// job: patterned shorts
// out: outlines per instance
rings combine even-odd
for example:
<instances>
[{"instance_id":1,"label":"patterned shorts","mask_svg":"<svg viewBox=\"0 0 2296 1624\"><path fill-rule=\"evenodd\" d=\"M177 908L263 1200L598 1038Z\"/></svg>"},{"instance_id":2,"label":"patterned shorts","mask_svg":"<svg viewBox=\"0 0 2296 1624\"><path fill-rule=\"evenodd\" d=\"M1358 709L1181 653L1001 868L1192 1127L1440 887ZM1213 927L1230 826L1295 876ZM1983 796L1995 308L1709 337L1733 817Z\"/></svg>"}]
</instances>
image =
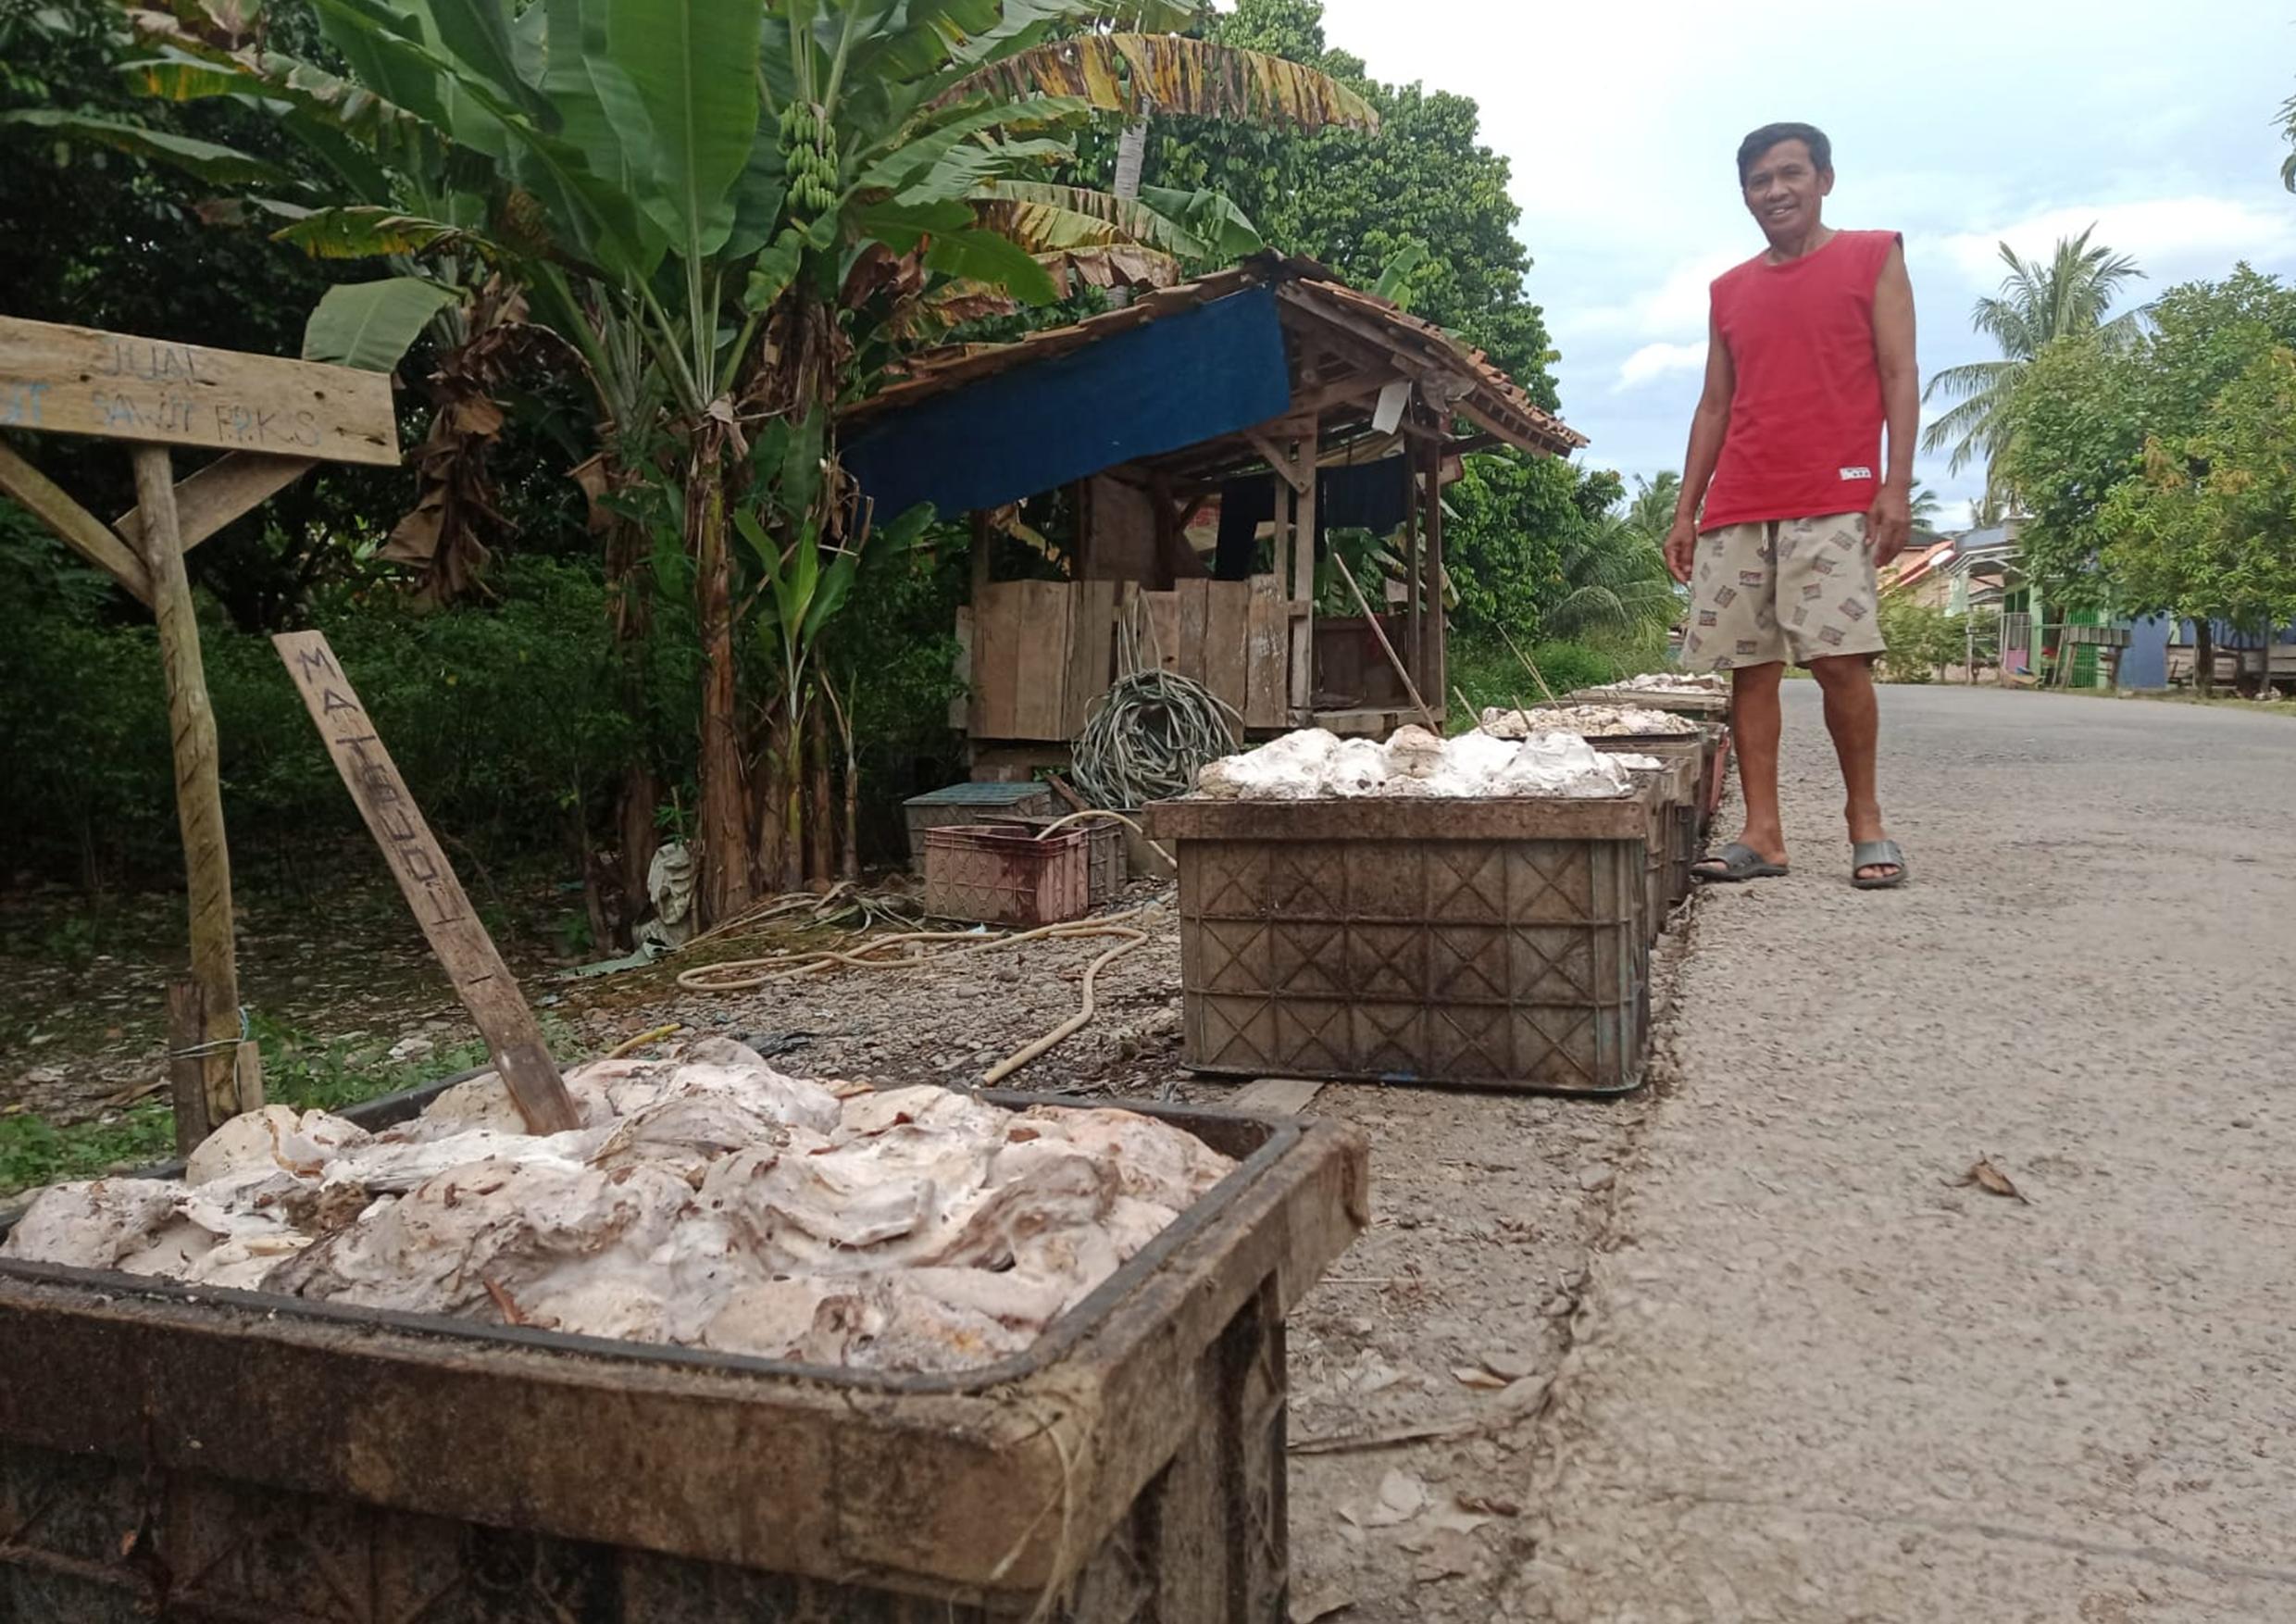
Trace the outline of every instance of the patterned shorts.
<instances>
[{"instance_id":1,"label":"patterned shorts","mask_svg":"<svg viewBox=\"0 0 2296 1624\"><path fill-rule=\"evenodd\" d=\"M1852 513L1820 518L1729 525L1703 533L1698 540L1691 587L1691 614L1679 661L1686 669L1716 671L1776 663L1807 664L1818 658L1879 656L1886 646L1878 623L1876 570L1866 541L1866 514Z\"/></svg>"}]
</instances>

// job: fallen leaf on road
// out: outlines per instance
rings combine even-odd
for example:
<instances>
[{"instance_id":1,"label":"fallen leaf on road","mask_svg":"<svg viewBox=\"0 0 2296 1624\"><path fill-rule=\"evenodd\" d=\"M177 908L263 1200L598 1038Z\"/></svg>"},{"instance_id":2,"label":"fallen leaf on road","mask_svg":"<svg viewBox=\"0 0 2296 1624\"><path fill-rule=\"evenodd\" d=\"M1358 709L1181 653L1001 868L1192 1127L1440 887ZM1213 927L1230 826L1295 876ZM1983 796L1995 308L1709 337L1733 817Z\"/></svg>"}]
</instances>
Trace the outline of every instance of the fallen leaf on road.
<instances>
[{"instance_id":1,"label":"fallen leaf on road","mask_svg":"<svg viewBox=\"0 0 2296 1624\"><path fill-rule=\"evenodd\" d=\"M1521 1506L1516 1503L1508 1499L1462 1493L1457 1496L1459 1505L1467 1511L1485 1513L1494 1517L1514 1518L1520 1516Z\"/></svg>"},{"instance_id":2,"label":"fallen leaf on road","mask_svg":"<svg viewBox=\"0 0 2296 1624\"><path fill-rule=\"evenodd\" d=\"M1381 1528L1396 1526L1418 1515L1427 1505L1426 1485L1421 1479L1399 1469L1390 1469L1381 1481L1377 1505L1359 1519L1366 1527Z\"/></svg>"},{"instance_id":3,"label":"fallen leaf on road","mask_svg":"<svg viewBox=\"0 0 2296 1624\"><path fill-rule=\"evenodd\" d=\"M1508 1380L1484 1368L1470 1367L1460 1367L1453 1369L1452 1373L1461 1384L1473 1388L1493 1391L1503 1389L1509 1384Z\"/></svg>"},{"instance_id":4,"label":"fallen leaf on road","mask_svg":"<svg viewBox=\"0 0 2296 1624\"><path fill-rule=\"evenodd\" d=\"M1290 1624L1310 1624L1353 1608L1356 1604L1356 1595L1343 1580L1335 1576L1319 1579L1312 1576L1292 1587L1289 1613Z\"/></svg>"},{"instance_id":5,"label":"fallen leaf on road","mask_svg":"<svg viewBox=\"0 0 2296 1624\"><path fill-rule=\"evenodd\" d=\"M1419 1583L1431 1583L1447 1578L1469 1575L1472 1571L1479 1548L1470 1535L1446 1530L1435 1537L1425 1553L1414 1565L1414 1578Z\"/></svg>"},{"instance_id":6,"label":"fallen leaf on road","mask_svg":"<svg viewBox=\"0 0 2296 1624\"><path fill-rule=\"evenodd\" d=\"M1974 1184L1993 1194L2015 1200L2022 1204L2031 1205L2029 1199L2023 1194L2010 1179L1987 1158L1980 1157L1959 1182L1963 1186Z\"/></svg>"}]
</instances>

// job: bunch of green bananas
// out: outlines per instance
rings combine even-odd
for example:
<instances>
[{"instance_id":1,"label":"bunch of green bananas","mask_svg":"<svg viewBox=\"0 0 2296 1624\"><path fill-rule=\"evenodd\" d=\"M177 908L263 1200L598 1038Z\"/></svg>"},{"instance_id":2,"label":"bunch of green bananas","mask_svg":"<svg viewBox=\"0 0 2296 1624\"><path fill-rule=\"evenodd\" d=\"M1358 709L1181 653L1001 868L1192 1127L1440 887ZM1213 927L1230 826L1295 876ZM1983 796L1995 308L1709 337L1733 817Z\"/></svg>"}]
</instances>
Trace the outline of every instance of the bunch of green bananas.
<instances>
[{"instance_id":1,"label":"bunch of green bananas","mask_svg":"<svg viewBox=\"0 0 2296 1624\"><path fill-rule=\"evenodd\" d=\"M802 222L821 217L837 207L839 171L836 131L815 104L793 101L784 107L780 117L780 144L784 155L790 215Z\"/></svg>"}]
</instances>

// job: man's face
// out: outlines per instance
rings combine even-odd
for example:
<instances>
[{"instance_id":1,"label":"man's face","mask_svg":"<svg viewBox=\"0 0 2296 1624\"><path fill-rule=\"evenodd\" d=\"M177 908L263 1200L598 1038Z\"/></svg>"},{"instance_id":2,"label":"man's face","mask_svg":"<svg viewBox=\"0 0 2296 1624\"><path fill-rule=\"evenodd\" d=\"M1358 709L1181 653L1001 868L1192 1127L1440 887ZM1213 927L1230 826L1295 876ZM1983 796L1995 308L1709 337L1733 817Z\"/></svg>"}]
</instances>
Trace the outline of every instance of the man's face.
<instances>
[{"instance_id":1,"label":"man's face","mask_svg":"<svg viewBox=\"0 0 2296 1624\"><path fill-rule=\"evenodd\" d=\"M1806 142L1795 138L1778 144L1759 156L1750 168L1742 191L1746 206L1765 232L1773 242L1803 236L1818 223L1822 199L1831 192L1834 179L1831 169L1821 170L1813 162Z\"/></svg>"}]
</instances>

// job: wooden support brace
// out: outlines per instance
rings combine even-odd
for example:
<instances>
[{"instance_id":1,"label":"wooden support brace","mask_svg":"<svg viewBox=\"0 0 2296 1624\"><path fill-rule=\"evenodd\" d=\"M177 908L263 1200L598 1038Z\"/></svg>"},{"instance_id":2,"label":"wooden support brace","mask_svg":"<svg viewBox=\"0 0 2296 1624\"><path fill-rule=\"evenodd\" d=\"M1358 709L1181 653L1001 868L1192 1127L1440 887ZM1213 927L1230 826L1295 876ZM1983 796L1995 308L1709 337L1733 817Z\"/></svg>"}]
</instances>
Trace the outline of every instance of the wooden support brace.
<instances>
[{"instance_id":1,"label":"wooden support brace","mask_svg":"<svg viewBox=\"0 0 2296 1624\"><path fill-rule=\"evenodd\" d=\"M0 489L22 505L69 545L147 606L153 602L151 576L142 558L104 523L56 486L28 461L6 446L0 444Z\"/></svg>"},{"instance_id":2,"label":"wooden support brace","mask_svg":"<svg viewBox=\"0 0 2296 1624\"><path fill-rule=\"evenodd\" d=\"M323 635L313 631L278 634L272 639L365 821L381 846L394 877L469 1013L530 1131L543 1135L580 1127L580 1116L548 1052L543 1033Z\"/></svg>"},{"instance_id":3,"label":"wooden support brace","mask_svg":"<svg viewBox=\"0 0 2296 1624\"><path fill-rule=\"evenodd\" d=\"M181 548L189 551L317 466L312 460L233 451L200 468L174 486ZM111 528L131 546L140 546L144 510L140 506L122 515Z\"/></svg>"},{"instance_id":4,"label":"wooden support brace","mask_svg":"<svg viewBox=\"0 0 2296 1624\"><path fill-rule=\"evenodd\" d=\"M1296 493L1304 494L1315 476L1312 466L1303 469L1292 450L1262 430L1244 430L1244 436L1267 460L1276 474Z\"/></svg>"}]
</instances>

